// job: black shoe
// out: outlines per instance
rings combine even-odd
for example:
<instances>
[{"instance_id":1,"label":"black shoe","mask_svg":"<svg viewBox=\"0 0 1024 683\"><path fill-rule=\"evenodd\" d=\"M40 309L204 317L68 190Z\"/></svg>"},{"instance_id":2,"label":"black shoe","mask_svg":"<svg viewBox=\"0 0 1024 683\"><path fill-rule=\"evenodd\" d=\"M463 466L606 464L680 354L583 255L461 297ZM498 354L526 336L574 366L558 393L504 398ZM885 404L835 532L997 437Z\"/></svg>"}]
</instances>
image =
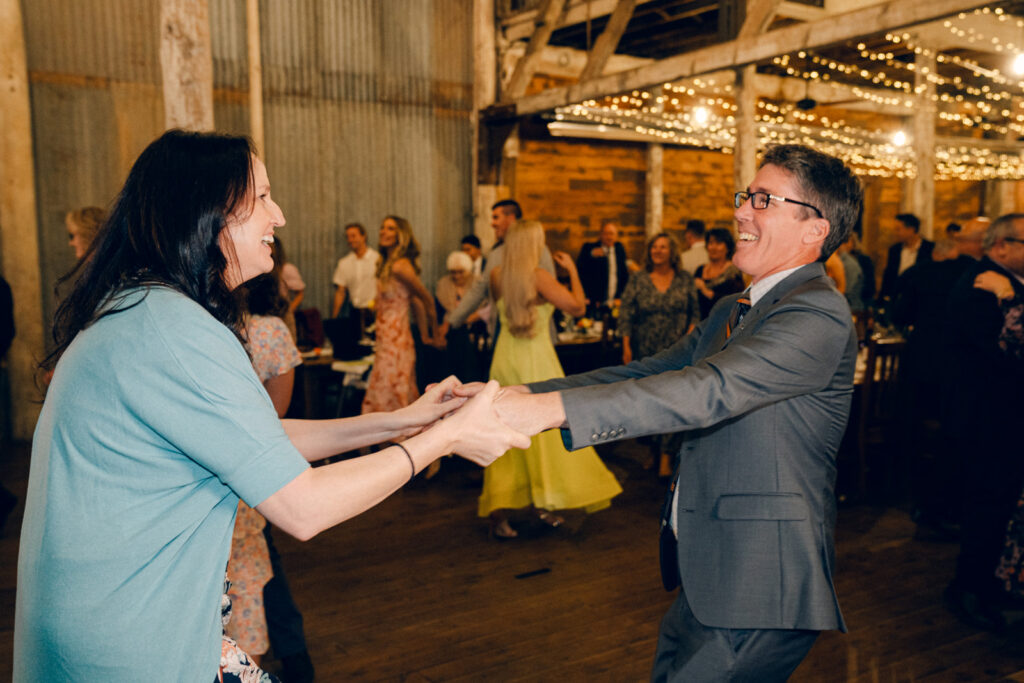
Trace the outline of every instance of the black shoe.
<instances>
[{"instance_id":1,"label":"black shoe","mask_svg":"<svg viewBox=\"0 0 1024 683\"><path fill-rule=\"evenodd\" d=\"M291 655L286 656L281 658L281 670L279 677L283 683L313 683L314 679L314 669L308 651L304 651Z\"/></svg>"},{"instance_id":2,"label":"black shoe","mask_svg":"<svg viewBox=\"0 0 1024 683\"><path fill-rule=\"evenodd\" d=\"M976 628L996 633L1004 632L1007 625L1004 617L998 608L981 598L979 594L964 590L952 584L945 589L944 600L947 606L954 615L963 622Z\"/></svg>"}]
</instances>

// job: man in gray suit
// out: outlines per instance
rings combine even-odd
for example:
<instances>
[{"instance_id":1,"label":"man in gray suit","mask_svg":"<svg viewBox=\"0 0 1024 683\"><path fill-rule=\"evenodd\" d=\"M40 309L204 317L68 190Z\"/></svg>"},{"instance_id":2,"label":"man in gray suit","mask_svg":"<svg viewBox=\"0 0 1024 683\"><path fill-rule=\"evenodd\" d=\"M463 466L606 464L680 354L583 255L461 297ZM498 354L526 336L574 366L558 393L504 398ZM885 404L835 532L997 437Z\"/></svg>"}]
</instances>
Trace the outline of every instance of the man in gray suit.
<instances>
[{"instance_id":1,"label":"man in gray suit","mask_svg":"<svg viewBox=\"0 0 1024 683\"><path fill-rule=\"evenodd\" d=\"M724 298L694 331L660 354L627 365L505 390L497 409L512 427L530 433L559 426L569 449L652 434L682 431L686 434L662 526L662 573L668 590L680 585L677 598L662 621L652 675L652 681L784 681L808 653L820 630L845 628L833 586L836 454L849 414L857 346L849 306L825 274L823 262L847 238L862 209L862 190L854 174L839 160L796 144L769 148L749 188L735 195L738 241L734 263L753 279L748 292Z\"/></svg>"}]
</instances>

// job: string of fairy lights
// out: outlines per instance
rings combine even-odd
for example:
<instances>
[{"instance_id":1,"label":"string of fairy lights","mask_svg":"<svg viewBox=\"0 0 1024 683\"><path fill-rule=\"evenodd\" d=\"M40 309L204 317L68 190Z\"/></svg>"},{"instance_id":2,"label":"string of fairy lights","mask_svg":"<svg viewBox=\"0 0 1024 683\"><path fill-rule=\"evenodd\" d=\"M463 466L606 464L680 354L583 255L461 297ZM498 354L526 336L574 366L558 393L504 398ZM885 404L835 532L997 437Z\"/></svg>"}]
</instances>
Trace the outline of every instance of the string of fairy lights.
<instances>
[{"instance_id":1,"label":"string of fairy lights","mask_svg":"<svg viewBox=\"0 0 1024 683\"><path fill-rule=\"evenodd\" d=\"M856 47L859 58L877 65L873 69L808 50L772 59L771 70L788 78L816 84L816 94L830 85L836 89L836 109L808 98L796 103L759 98L754 127L761 145L795 143L810 145L843 159L863 175L906 178L916 175L912 139L900 128L904 122L897 116L865 116L849 111L844 119L839 107L879 105L911 115L923 97L930 97L937 112L937 129L946 136L936 149L936 179L990 180L1024 179L1024 143L1019 153L1013 142L1024 137L1024 18L1009 14L999 7L985 7L947 19L941 25L962 42L977 45L978 49L1014 57L1005 70L982 64L949 51L936 51L922 44L912 31L885 34L888 49L872 48L861 42ZM733 83L706 76L561 107L553 114L556 121L622 129L659 142L731 152L736 144L737 113ZM943 75L904 58L912 53L944 67ZM988 34L977 27L994 26L1008 30ZM983 144L982 138L1009 142L1003 145ZM1019 35L1018 43L1003 39L1005 35ZM868 127L863 120L873 120L875 127Z\"/></svg>"}]
</instances>

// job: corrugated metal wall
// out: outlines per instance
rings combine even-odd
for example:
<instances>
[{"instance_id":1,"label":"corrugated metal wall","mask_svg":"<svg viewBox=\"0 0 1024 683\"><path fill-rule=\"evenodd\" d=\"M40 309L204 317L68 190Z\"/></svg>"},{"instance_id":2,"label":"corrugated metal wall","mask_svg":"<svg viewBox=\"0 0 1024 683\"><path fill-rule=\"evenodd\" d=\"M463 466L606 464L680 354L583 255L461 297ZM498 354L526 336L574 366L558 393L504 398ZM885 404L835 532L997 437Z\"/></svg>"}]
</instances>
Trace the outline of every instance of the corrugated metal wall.
<instances>
[{"instance_id":1,"label":"corrugated metal wall","mask_svg":"<svg viewBox=\"0 0 1024 683\"><path fill-rule=\"evenodd\" d=\"M306 304L329 310L333 265L348 250L340 227L353 220L367 225L373 245L381 218L390 212L409 218L424 250L423 277L429 288L443 272L445 256L471 228L471 162L472 0L260 0L267 166L275 195L289 222L280 232L290 260L301 269L308 286ZM56 299L50 285L73 264L62 217L69 209L89 204L108 206L138 152L164 128L158 38L159 0L23 0L31 87L43 275L46 315L52 315ZM216 127L222 131L248 133L245 0L209 0L214 62Z\"/></svg>"}]
</instances>

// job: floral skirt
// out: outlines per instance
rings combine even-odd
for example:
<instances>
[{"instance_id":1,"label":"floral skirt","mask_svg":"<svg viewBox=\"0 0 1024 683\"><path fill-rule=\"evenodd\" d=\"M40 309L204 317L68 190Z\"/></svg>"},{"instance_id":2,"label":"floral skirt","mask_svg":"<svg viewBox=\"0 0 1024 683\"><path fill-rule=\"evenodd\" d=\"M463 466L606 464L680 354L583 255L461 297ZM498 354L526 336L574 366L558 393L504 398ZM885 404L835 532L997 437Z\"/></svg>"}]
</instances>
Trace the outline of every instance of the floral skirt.
<instances>
[{"instance_id":1,"label":"floral skirt","mask_svg":"<svg viewBox=\"0 0 1024 683\"><path fill-rule=\"evenodd\" d=\"M264 671L250 659L250 656L229 637L223 633L222 638L222 647L219 670L214 683L281 683L278 678ZM221 616L222 624L227 624L231 617L231 602L229 595L230 584L225 576L224 589L221 602Z\"/></svg>"}]
</instances>

